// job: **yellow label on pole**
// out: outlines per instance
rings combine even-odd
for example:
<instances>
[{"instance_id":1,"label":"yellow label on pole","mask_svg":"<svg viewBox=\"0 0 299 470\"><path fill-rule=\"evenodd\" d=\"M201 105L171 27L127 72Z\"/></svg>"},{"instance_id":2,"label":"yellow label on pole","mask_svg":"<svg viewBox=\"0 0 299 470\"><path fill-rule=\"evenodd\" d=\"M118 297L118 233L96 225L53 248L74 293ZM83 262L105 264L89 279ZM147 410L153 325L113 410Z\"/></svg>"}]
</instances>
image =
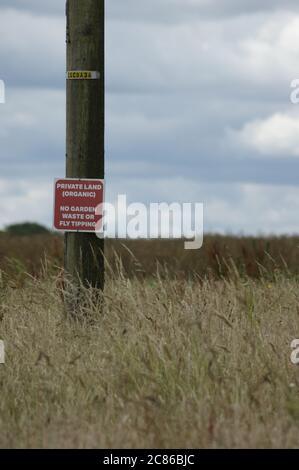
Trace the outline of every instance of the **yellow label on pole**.
<instances>
[{"instance_id":1,"label":"yellow label on pole","mask_svg":"<svg viewBox=\"0 0 299 470\"><path fill-rule=\"evenodd\" d=\"M84 80L99 79L100 77L100 73L96 71L68 71L66 75L67 79L70 80Z\"/></svg>"}]
</instances>

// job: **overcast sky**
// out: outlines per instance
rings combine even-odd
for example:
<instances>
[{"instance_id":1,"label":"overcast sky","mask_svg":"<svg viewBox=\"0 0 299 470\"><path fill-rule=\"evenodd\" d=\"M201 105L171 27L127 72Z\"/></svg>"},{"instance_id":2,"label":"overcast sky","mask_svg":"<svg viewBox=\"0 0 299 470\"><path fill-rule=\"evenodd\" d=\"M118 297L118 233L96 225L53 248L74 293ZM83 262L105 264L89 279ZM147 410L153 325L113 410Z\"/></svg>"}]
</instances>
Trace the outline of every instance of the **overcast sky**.
<instances>
[{"instance_id":1,"label":"overcast sky","mask_svg":"<svg viewBox=\"0 0 299 470\"><path fill-rule=\"evenodd\" d=\"M152 202L166 201L201 202L205 203L205 227L207 231L255 233L299 233L299 107L290 102L291 81L299 76L299 0L107 0L106 47L106 162L107 197L112 202L118 193L127 193L129 201ZM50 226L52 218L52 187L54 178L64 176L65 132L65 0L1 0L0 15L0 78L6 83L6 104L0 104L0 227L15 221L35 220Z\"/></svg>"}]
</instances>

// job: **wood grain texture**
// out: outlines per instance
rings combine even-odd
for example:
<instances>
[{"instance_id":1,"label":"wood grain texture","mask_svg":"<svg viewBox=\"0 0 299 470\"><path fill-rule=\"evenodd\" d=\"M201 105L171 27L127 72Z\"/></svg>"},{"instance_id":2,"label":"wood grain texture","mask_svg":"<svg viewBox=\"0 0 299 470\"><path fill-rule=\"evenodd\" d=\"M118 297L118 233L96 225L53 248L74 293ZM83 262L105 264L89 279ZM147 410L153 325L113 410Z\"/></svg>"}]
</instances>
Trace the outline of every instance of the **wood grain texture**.
<instances>
[{"instance_id":1,"label":"wood grain texture","mask_svg":"<svg viewBox=\"0 0 299 470\"><path fill-rule=\"evenodd\" d=\"M100 72L100 78L93 80L67 80L67 131L66 154L66 177L73 178L104 178L104 163L105 81L104 60L105 38L104 28L105 22L105 15L104 0L68 0L66 5L67 25L67 70L88 70ZM95 234L73 233L66 233L65 238L65 268L72 281L81 281L83 285L103 289L104 283L104 241L97 238Z\"/></svg>"}]
</instances>

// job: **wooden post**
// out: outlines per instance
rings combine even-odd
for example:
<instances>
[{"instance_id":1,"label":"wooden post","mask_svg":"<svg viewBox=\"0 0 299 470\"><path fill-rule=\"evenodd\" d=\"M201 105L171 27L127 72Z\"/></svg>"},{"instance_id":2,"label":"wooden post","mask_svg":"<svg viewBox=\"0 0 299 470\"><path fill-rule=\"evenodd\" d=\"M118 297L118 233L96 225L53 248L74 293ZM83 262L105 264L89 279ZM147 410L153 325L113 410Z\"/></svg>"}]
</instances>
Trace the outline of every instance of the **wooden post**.
<instances>
[{"instance_id":1,"label":"wooden post","mask_svg":"<svg viewBox=\"0 0 299 470\"><path fill-rule=\"evenodd\" d=\"M66 155L66 178L85 178L104 179L104 95L105 91L104 78L104 0L67 0L66 6L67 24L67 71L92 71L101 73L99 78L90 80L67 80L67 132ZM103 289L104 285L104 241L98 238L96 234L76 233L65 233L65 270L71 281L78 286L79 282L85 286Z\"/></svg>"}]
</instances>

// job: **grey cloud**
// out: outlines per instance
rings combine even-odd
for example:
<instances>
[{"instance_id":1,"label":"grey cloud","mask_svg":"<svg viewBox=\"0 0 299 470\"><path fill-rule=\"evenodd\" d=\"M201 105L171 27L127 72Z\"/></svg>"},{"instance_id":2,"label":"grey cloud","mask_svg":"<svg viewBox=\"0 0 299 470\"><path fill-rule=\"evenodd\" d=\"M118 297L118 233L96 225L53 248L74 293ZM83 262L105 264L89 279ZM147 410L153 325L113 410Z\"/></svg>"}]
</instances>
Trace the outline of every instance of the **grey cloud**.
<instances>
[{"instance_id":1,"label":"grey cloud","mask_svg":"<svg viewBox=\"0 0 299 470\"><path fill-rule=\"evenodd\" d=\"M219 96L202 98L200 103L195 103L193 96L176 96L120 95L107 96L106 149L107 177L110 181L122 177L125 185L128 177L145 178L151 179L162 177L174 178L179 176L198 182L247 182L295 184L297 180L296 161L286 158L282 160L254 159L250 153L233 147L226 139L225 126L237 127L239 122L247 122L254 112L271 112L272 105L268 108L263 104L244 107L237 107ZM1 169L1 175L11 179L35 174L37 179L46 173L50 179L64 174L65 132L65 96L63 91L47 89L10 89L7 98L7 104L0 106Z\"/></svg>"},{"instance_id":2,"label":"grey cloud","mask_svg":"<svg viewBox=\"0 0 299 470\"><path fill-rule=\"evenodd\" d=\"M298 16L284 13L272 13L283 2L230 1L204 2L169 0L107 0L107 116L106 155L108 184L120 191L128 192L138 200L176 197L176 184L181 184L181 190L186 197L204 197L205 190L188 192L188 188L205 188L210 203L211 227L215 222L217 213L233 210L234 203L240 196L240 205L228 223L232 227L241 227L237 219L243 208L258 207L255 201L252 207L237 185L258 183L271 189L271 185L285 185L285 192L292 191L288 186L297 184L297 162L285 155L283 160L257 158L247 149L233 146L227 137L227 130L240 128L254 119L265 119L279 110L284 111L289 107L289 82L297 76L297 61L296 36ZM11 181L35 181L38 186L64 173L65 129L65 23L63 2L39 2L1 2L0 40L1 79L5 79L7 90L7 104L0 105L1 177ZM33 207L37 218L42 216L27 190L23 192L27 212ZM282 7L296 10L295 2L285 1ZM18 6L19 10L5 10L3 6ZM245 15L248 11L259 14ZM221 206L222 195L226 203ZM51 199L44 194L45 200Z\"/></svg>"},{"instance_id":3,"label":"grey cloud","mask_svg":"<svg viewBox=\"0 0 299 470\"><path fill-rule=\"evenodd\" d=\"M106 83L108 93L158 93L211 94L219 92L234 99L238 97L247 100L256 99L257 95L264 100L285 99L288 90L290 75L296 76L296 62L293 60L291 67L281 67L280 57L287 52L269 41L265 44L270 48L269 58L263 60L264 70L259 71L255 62L255 45L249 42L252 38L256 39L257 32L263 23L259 17L235 19L223 23L219 21L201 21L184 28L174 24L170 26L154 25L130 24L117 21L108 22L107 28L106 59ZM23 12L4 11L0 25L1 42L0 47L1 78L5 80L8 87L40 86L65 88L65 20L59 17L35 17ZM16 26L13 38L10 33L12 23ZM276 61L274 51L277 51ZM273 51L271 57L271 43Z\"/></svg>"},{"instance_id":4,"label":"grey cloud","mask_svg":"<svg viewBox=\"0 0 299 470\"><path fill-rule=\"evenodd\" d=\"M43 86L48 87L64 87L65 74L65 23L63 19L55 17L47 17L43 16L39 18L31 15L25 12L16 12L12 10L1 11L0 32L1 38L0 50L1 78L5 80L7 87ZM11 34L12 28L15 32Z\"/></svg>"},{"instance_id":5,"label":"grey cloud","mask_svg":"<svg viewBox=\"0 0 299 470\"><path fill-rule=\"evenodd\" d=\"M108 13L111 18L117 18L123 21L148 21L157 23L161 22L165 23L190 21L204 17L217 17L221 16L226 17L237 15L243 15L260 12L271 11L282 9L298 10L298 2L295 0L285 0L282 5L281 0L220 0L151 0L150 2L146 0L128 0L124 2L123 0L111 0L107 6Z\"/></svg>"},{"instance_id":6,"label":"grey cloud","mask_svg":"<svg viewBox=\"0 0 299 470\"><path fill-rule=\"evenodd\" d=\"M285 9L298 10L298 4L297 0L284 0L283 5L281 0L208 0L106 0L107 17L120 19L123 21L148 21L156 23L180 22L204 16L228 16L253 13L267 11L273 11L276 9ZM65 0L1 0L2 7L6 7L46 14L64 14L65 10Z\"/></svg>"},{"instance_id":7,"label":"grey cloud","mask_svg":"<svg viewBox=\"0 0 299 470\"><path fill-rule=\"evenodd\" d=\"M25 11L44 14L65 14L65 0L1 0L1 8L12 8Z\"/></svg>"}]
</instances>

